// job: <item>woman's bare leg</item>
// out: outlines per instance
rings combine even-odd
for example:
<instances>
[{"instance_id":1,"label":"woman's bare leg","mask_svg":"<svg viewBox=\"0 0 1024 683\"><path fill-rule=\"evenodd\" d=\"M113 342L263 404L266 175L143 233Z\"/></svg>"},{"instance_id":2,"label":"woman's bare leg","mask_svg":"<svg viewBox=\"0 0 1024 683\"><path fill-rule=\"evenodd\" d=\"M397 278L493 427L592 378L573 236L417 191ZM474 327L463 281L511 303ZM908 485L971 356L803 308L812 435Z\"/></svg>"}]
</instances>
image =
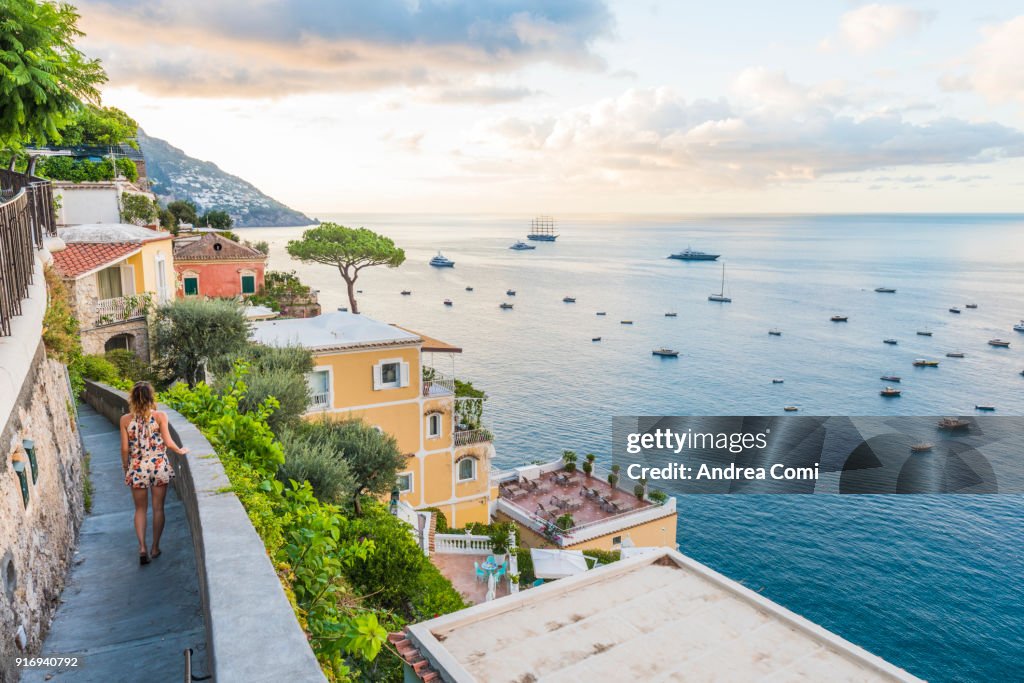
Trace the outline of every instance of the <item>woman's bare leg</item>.
<instances>
[{"instance_id":1,"label":"woman's bare leg","mask_svg":"<svg viewBox=\"0 0 1024 683\"><path fill-rule=\"evenodd\" d=\"M139 545L139 550L140 554L146 553L146 547L147 499L147 488L131 488L135 508L134 517L134 525Z\"/></svg>"},{"instance_id":2,"label":"woman's bare leg","mask_svg":"<svg viewBox=\"0 0 1024 683\"><path fill-rule=\"evenodd\" d=\"M153 527L153 538L152 553L159 553L159 544L165 521L164 505L167 489L167 485L156 485L152 489Z\"/></svg>"}]
</instances>

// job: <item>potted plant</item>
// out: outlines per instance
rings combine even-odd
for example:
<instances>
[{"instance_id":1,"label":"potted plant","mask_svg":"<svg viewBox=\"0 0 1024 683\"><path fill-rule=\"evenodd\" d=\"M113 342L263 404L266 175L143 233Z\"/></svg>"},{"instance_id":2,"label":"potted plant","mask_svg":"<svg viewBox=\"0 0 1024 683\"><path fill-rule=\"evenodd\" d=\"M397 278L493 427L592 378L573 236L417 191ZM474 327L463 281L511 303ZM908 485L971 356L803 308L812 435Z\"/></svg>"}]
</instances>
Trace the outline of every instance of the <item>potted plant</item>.
<instances>
[{"instance_id":1,"label":"potted plant","mask_svg":"<svg viewBox=\"0 0 1024 683\"><path fill-rule=\"evenodd\" d=\"M647 491L647 483L648 483L646 478L639 479L634 487L634 492L637 498L644 501Z\"/></svg>"},{"instance_id":2,"label":"potted plant","mask_svg":"<svg viewBox=\"0 0 1024 683\"><path fill-rule=\"evenodd\" d=\"M573 516L569 513L565 513L557 518L555 522L559 529L566 531L574 527L575 523Z\"/></svg>"},{"instance_id":3,"label":"potted plant","mask_svg":"<svg viewBox=\"0 0 1024 683\"><path fill-rule=\"evenodd\" d=\"M568 474L572 474L576 471L577 455L573 450L565 450L562 455L563 467L564 471Z\"/></svg>"},{"instance_id":4,"label":"potted plant","mask_svg":"<svg viewBox=\"0 0 1024 683\"><path fill-rule=\"evenodd\" d=\"M589 453L585 456L585 460L582 464L582 468L588 478L591 478L594 468L594 464L596 457L593 453Z\"/></svg>"},{"instance_id":5,"label":"potted plant","mask_svg":"<svg viewBox=\"0 0 1024 683\"><path fill-rule=\"evenodd\" d=\"M608 476L608 484L612 487L613 491L617 488L617 484L619 480L620 465L614 463L611 467L611 472Z\"/></svg>"}]
</instances>

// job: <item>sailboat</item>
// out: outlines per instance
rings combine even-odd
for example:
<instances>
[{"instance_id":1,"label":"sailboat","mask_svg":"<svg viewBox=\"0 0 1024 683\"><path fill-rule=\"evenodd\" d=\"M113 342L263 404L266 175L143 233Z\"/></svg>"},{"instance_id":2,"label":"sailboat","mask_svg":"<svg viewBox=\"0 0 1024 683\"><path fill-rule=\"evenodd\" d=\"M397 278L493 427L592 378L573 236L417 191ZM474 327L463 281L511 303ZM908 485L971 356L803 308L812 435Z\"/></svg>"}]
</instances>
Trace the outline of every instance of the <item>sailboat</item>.
<instances>
[{"instance_id":1,"label":"sailboat","mask_svg":"<svg viewBox=\"0 0 1024 683\"><path fill-rule=\"evenodd\" d=\"M723 262L721 289L719 294L712 294L708 296L708 300L714 302L732 302L731 298L725 296L724 293L725 267L725 263Z\"/></svg>"}]
</instances>

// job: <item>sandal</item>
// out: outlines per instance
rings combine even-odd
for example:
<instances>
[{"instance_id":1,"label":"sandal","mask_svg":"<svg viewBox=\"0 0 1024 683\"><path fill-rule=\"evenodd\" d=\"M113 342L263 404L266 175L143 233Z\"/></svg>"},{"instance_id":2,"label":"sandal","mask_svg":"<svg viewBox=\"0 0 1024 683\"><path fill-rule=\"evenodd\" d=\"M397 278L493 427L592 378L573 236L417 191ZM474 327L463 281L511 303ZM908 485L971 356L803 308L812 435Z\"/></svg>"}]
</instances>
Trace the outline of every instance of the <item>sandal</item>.
<instances>
[{"instance_id":1,"label":"sandal","mask_svg":"<svg viewBox=\"0 0 1024 683\"><path fill-rule=\"evenodd\" d=\"M143 552L139 554L139 561L140 565L146 565L150 563L150 558L148 554Z\"/></svg>"},{"instance_id":2,"label":"sandal","mask_svg":"<svg viewBox=\"0 0 1024 683\"><path fill-rule=\"evenodd\" d=\"M150 560L154 560L162 554L162 552L160 549L156 549L156 550L151 552L150 555Z\"/></svg>"}]
</instances>

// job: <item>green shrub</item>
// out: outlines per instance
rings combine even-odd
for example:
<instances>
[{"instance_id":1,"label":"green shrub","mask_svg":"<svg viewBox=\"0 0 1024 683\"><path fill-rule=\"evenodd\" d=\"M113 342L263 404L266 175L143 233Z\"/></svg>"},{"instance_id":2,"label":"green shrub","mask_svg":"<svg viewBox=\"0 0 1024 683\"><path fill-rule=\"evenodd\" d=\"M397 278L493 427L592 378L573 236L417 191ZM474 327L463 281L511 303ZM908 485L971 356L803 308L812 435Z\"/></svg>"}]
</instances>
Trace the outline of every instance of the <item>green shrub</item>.
<instances>
[{"instance_id":1,"label":"green shrub","mask_svg":"<svg viewBox=\"0 0 1024 683\"><path fill-rule=\"evenodd\" d=\"M81 360L81 372L84 378L113 386L119 387L127 383L121 376L117 367L103 356L97 355L84 355Z\"/></svg>"},{"instance_id":2,"label":"green shrub","mask_svg":"<svg viewBox=\"0 0 1024 683\"><path fill-rule=\"evenodd\" d=\"M621 554L619 550L609 551L594 549L587 549L583 551L585 556L596 558L603 566L620 560Z\"/></svg>"},{"instance_id":3,"label":"green shrub","mask_svg":"<svg viewBox=\"0 0 1024 683\"><path fill-rule=\"evenodd\" d=\"M157 383L159 378L154 369L130 350L124 349L116 349L105 353L104 357L116 367L121 378L131 382L147 381L153 383Z\"/></svg>"},{"instance_id":4,"label":"green shrub","mask_svg":"<svg viewBox=\"0 0 1024 683\"><path fill-rule=\"evenodd\" d=\"M536 581L530 548L520 547L516 551L518 569L520 577L520 585L525 586L532 584Z\"/></svg>"},{"instance_id":5,"label":"green shrub","mask_svg":"<svg viewBox=\"0 0 1024 683\"><path fill-rule=\"evenodd\" d=\"M290 479L310 482L317 499L330 503L343 503L350 499L355 485L346 461L336 454L286 428L279 436L285 455L285 463L278 468L277 476L280 481L286 482Z\"/></svg>"},{"instance_id":6,"label":"green shrub","mask_svg":"<svg viewBox=\"0 0 1024 683\"><path fill-rule=\"evenodd\" d=\"M249 324L237 302L226 300L207 300L190 298L175 301L158 308L154 334L156 355L162 359L165 372L170 377L183 380L193 387L200 381L204 365L221 356L236 354L248 345Z\"/></svg>"},{"instance_id":7,"label":"green shrub","mask_svg":"<svg viewBox=\"0 0 1024 683\"><path fill-rule=\"evenodd\" d=\"M47 306L44 313L42 339L48 357L59 361L67 366L71 380L73 395L78 396L84 389L81 358L82 353L78 321L71 305L69 292L55 269L47 264L44 268L44 277L47 289Z\"/></svg>"},{"instance_id":8,"label":"green shrub","mask_svg":"<svg viewBox=\"0 0 1024 683\"><path fill-rule=\"evenodd\" d=\"M433 507L428 507L421 510L431 512L435 517L436 522L435 529L437 533L449 533L449 528L446 516L439 508Z\"/></svg>"},{"instance_id":9,"label":"green shrub","mask_svg":"<svg viewBox=\"0 0 1024 683\"><path fill-rule=\"evenodd\" d=\"M299 420L308 408L310 397L310 390L305 376L284 370L253 370L246 377L248 392L239 404L242 410L247 412L255 409L271 396L277 399L278 406L268 418L268 423L275 434L279 434L286 426Z\"/></svg>"},{"instance_id":10,"label":"green shrub","mask_svg":"<svg viewBox=\"0 0 1024 683\"><path fill-rule=\"evenodd\" d=\"M668 495L664 492L660 490L653 490L648 493L648 498L655 503L659 504L663 504L668 500Z\"/></svg>"}]
</instances>

